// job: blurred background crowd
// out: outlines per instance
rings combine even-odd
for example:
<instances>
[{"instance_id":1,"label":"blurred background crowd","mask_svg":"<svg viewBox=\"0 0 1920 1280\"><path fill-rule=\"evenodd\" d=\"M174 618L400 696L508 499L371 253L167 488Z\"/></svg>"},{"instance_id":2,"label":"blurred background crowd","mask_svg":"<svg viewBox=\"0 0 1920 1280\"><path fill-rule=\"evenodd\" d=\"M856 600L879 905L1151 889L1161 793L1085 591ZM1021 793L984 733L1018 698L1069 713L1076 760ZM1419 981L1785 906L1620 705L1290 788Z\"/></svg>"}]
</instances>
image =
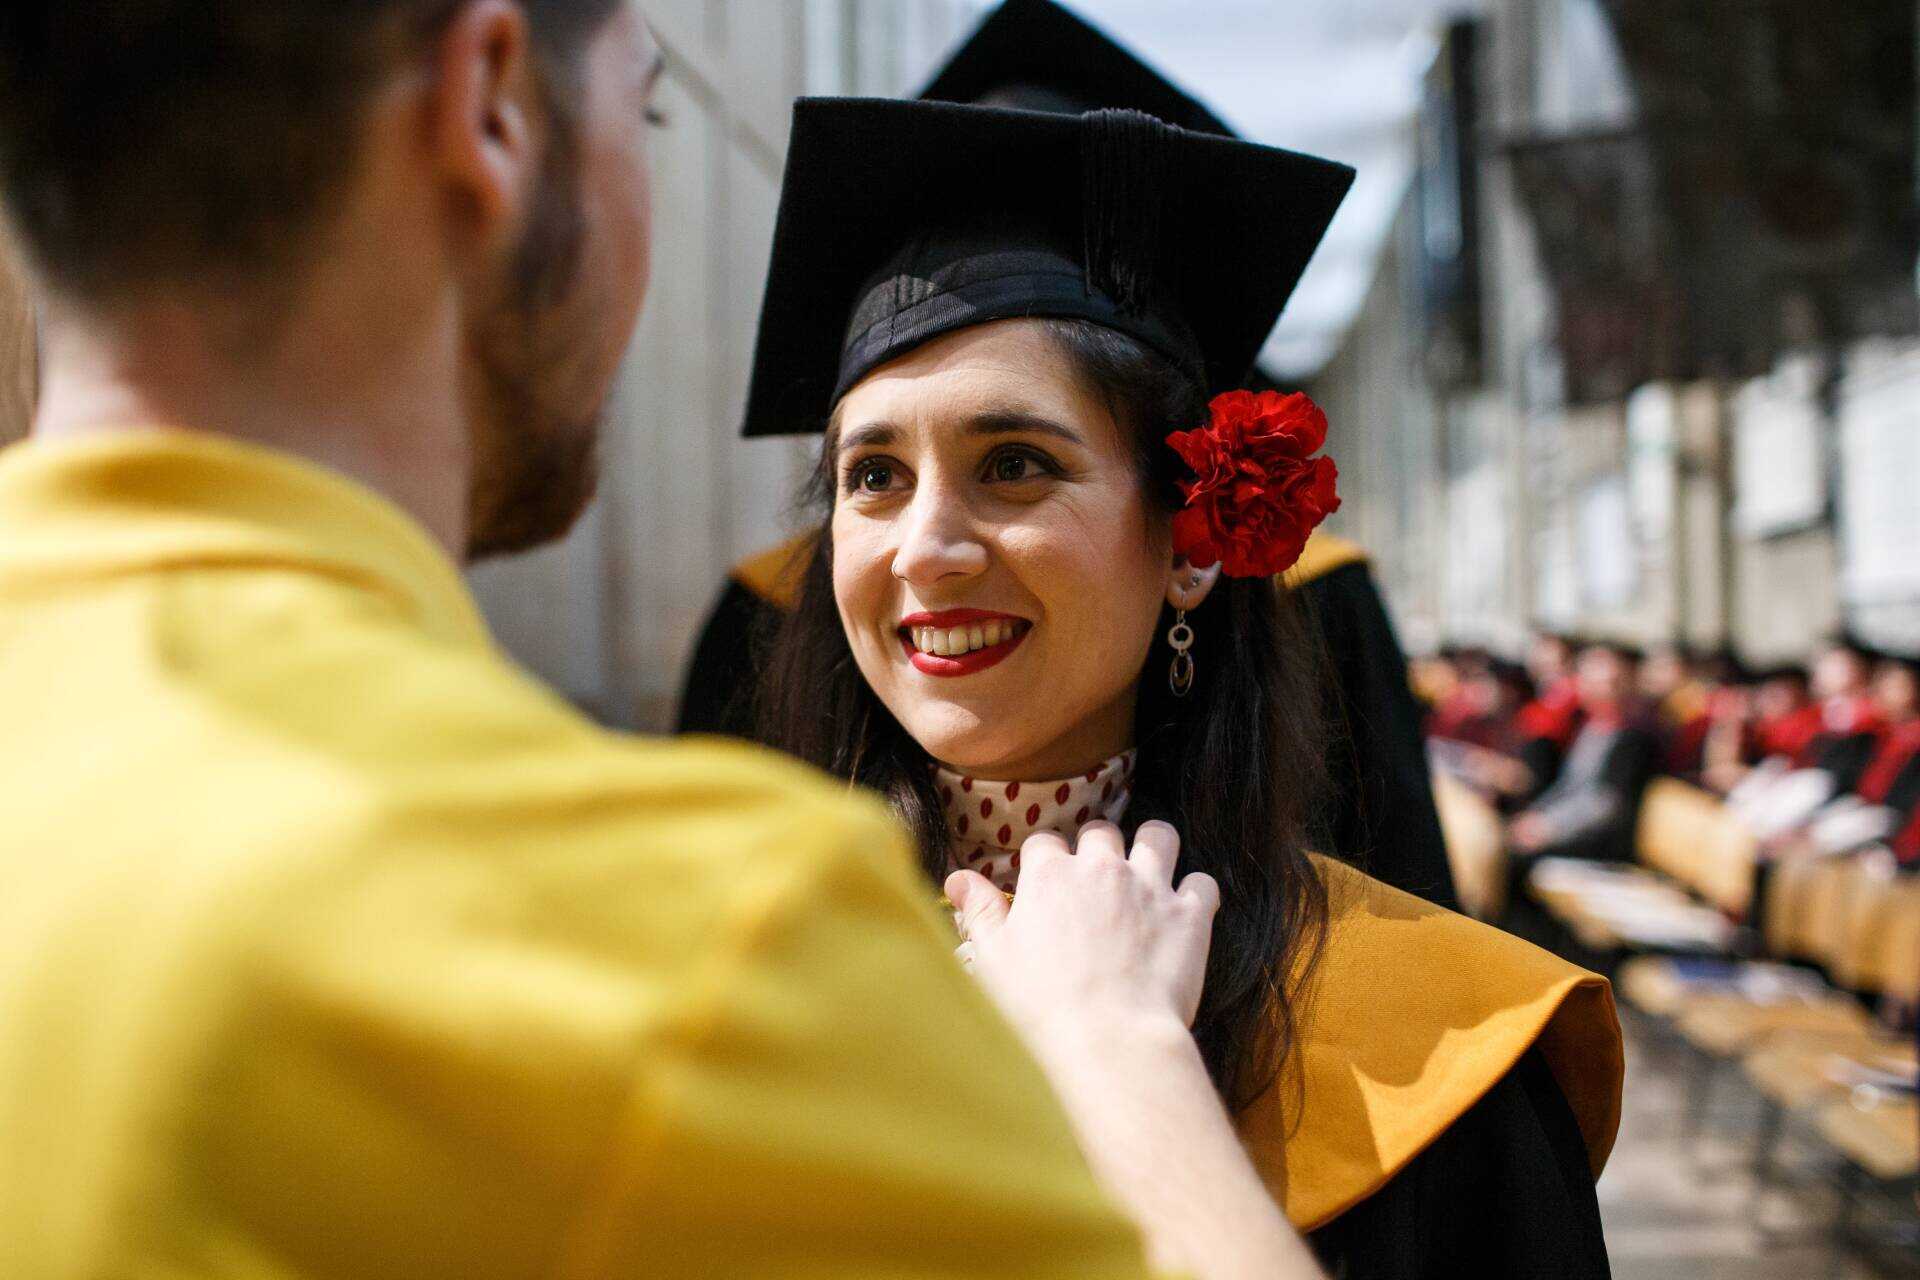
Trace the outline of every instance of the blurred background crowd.
<instances>
[{"instance_id":1,"label":"blurred background crowd","mask_svg":"<svg viewBox=\"0 0 1920 1280\"><path fill-rule=\"evenodd\" d=\"M1264 371L1327 409L1345 504L1329 529L1364 548L1412 663L1456 885L1467 908L1616 975L1633 1045L1627 1136L1601 1189L1618 1276L1920 1275L1912 1027L1920 986L1920 125L1915 92L1920 6L1909 0L1067 0L1257 140L1354 163L1360 180L1265 353ZM791 502L811 463L807 442L736 439L793 98L801 93L910 95L992 6L990 0L647 0L646 15L666 50L653 294L622 381L599 500L564 545L474 571L488 619L515 656L609 724L654 731L671 726L690 650L728 566L792 533ZM11 279L0 290L0 443L22 433L34 396L34 310Z\"/></svg>"}]
</instances>

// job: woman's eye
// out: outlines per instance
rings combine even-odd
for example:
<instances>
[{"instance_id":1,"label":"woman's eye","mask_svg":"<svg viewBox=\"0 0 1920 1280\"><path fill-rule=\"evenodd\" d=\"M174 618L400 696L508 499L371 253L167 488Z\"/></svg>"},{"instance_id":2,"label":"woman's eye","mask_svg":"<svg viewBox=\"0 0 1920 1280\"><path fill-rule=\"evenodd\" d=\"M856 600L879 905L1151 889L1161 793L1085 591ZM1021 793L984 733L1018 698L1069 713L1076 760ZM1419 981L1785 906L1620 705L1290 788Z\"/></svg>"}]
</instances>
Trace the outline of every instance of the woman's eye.
<instances>
[{"instance_id":1,"label":"woman's eye","mask_svg":"<svg viewBox=\"0 0 1920 1280\"><path fill-rule=\"evenodd\" d=\"M1006 452L997 455L989 461L988 472L991 479L1000 482L1018 482L1036 478L1045 473L1046 469L1040 460L1028 454L1019 452Z\"/></svg>"},{"instance_id":2,"label":"woman's eye","mask_svg":"<svg viewBox=\"0 0 1920 1280\"><path fill-rule=\"evenodd\" d=\"M859 466L855 472L856 487L866 492L882 492L891 487L893 479L893 470L891 466L881 463L872 463Z\"/></svg>"}]
</instances>

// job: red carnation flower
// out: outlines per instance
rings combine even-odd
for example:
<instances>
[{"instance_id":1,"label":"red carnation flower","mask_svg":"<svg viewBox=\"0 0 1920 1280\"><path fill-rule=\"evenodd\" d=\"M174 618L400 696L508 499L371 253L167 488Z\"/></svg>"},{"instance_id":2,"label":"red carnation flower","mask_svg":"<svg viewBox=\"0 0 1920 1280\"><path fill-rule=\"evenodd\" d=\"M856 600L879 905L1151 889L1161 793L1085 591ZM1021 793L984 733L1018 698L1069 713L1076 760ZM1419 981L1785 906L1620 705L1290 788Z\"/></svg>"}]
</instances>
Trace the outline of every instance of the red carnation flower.
<instances>
[{"instance_id":1,"label":"red carnation flower","mask_svg":"<svg viewBox=\"0 0 1920 1280\"><path fill-rule=\"evenodd\" d=\"M1338 510L1337 468L1330 458L1312 456L1324 446L1328 429L1326 415L1304 394L1232 391L1213 399L1211 422L1201 429L1171 434L1166 440L1194 472L1196 479L1180 484L1188 502L1173 520L1174 548L1198 569L1220 564L1225 575L1239 577L1274 576L1294 566L1312 533L1327 516Z\"/></svg>"}]
</instances>

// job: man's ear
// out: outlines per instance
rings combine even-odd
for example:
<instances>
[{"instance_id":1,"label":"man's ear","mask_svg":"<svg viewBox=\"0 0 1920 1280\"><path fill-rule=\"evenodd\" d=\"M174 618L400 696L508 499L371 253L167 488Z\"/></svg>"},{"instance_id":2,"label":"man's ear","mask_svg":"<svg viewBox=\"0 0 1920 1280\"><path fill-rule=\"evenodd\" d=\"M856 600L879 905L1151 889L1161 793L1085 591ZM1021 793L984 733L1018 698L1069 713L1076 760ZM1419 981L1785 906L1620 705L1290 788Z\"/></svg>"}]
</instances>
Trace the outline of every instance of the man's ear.
<instances>
[{"instance_id":1,"label":"man's ear","mask_svg":"<svg viewBox=\"0 0 1920 1280\"><path fill-rule=\"evenodd\" d=\"M540 177L542 140L538 126L538 77L526 11L513 0L471 0L449 20L437 38L431 61L431 150L460 207L474 216L481 239L511 238Z\"/></svg>"},{"instance_id":2,"label":"man's ear","mask_svg":"<svg viewBox=\"0 0 1920 1280\"><path fill-rule=\"evenodd\" d=\"M1217 563L1205 569L1193 568L1184 555L1175 555L1169 573L1166 598L1170 606L1176 609L1190 611L1199 607L1208 597L1221 576L1221 565Z\"/></svg>"}]
</instances>

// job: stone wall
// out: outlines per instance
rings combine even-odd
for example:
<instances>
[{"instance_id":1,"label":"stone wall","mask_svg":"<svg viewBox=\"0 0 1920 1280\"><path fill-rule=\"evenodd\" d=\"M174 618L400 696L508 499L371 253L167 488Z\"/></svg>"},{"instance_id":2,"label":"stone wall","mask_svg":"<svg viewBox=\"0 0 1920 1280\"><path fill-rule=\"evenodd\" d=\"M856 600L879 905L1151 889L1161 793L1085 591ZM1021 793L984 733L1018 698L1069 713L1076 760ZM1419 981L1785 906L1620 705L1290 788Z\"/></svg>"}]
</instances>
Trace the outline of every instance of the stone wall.
<instances>
[{"instance_id":1,"label":"stone wall","mask_svg":"<svg viewBox=\"0 0 1920 1280\"><path fill-rule=\"evenodd\" d=\"M19 270L10 249L0 241L0 447L24 437L32 417L37 388L37 333L34 309L23 274Z\"/></svg>"}]
</instances>

